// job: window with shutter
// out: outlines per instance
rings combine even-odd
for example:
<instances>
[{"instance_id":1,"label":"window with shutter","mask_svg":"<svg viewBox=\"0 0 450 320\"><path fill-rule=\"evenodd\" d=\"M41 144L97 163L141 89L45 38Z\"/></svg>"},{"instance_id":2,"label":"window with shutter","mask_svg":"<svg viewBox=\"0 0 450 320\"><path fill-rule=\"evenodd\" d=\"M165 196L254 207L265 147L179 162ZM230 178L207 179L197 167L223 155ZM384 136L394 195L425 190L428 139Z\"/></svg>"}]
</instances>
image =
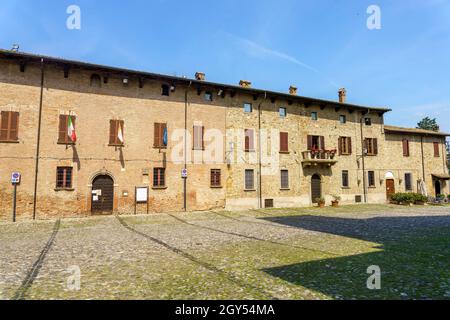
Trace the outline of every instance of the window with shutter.
<instances>
[{"instance_id":1,"label":"window with shutter","mask_svg":"<svg viewBox=\"0 0 450 320\"><path fill-rule=\"evenodd\" d=\"M110 120L110 140L109 144L112 146L123 146L124 144L124 121L120 120Z\"/></svg>"},{"instance_id":2,"label":"window with shutter","mask_svg":"<svg viewBox=\"0 0 450 320\"><path fill-rule=\"evenodd\" d=\"M168 141L165 141L165 133L167 130L167 124L163 123L154 123L154 148L163 149L167 147ZM168 138L168 132L167 134L167 140Z\"/></svg>"},{"instance_id":3,"label":"window with shutter","mask_svg":"<svg viewBox=\"0 0 450 320\"><path fill-rule=\"evenodd\" d=\"M351 141L351 137L340 137L339 140L338 144L339 146L339 151L340 155L351 155L352 153Z\"/></svg>"},{"instance_id":4,"label":"window with shutter","mask_svg":"<svg viewBox=\"0 0 450 320\"><path fill-rule=\"evenodd\" d=\"M112 146L123 146L124 144L124 121L122 120L110 120L110 126L109 145ZM118 135L120 131L121 135Z\"/></svg>"},{"instance_id":5,"label":"window with shutter","mask_svg":"<svg viewBox=\"0 0 450 320\"><path fill-rule=\"evenodd\" d=\"M68 125L69 115L60 115L59 118L58 140L58 144L75 144L75 143L68 134L69 133L68 129ZM76 117L74 116L70 116L74 128L76 128Z\"/></svg>"},{"instance_id":6,"label":"window with shutter","mask_svg":"<svg viewBox=\"0 0 450 320\"><path fill-rule=\"evenodd\" d=\"M325 140L324 136L308 136L308 150L324 150L325 148Z\"/></svg>"},{"instance_id":7,"label":"window with shutter","mask_svg":"<svg viewBox=\"0 0 450 320\"><path fill-rule=\"evenodd\" d=\"M18 140L19 112L5 111L1 112L0 135L0 142L17 142Z\"/></svg>"},{"instance_id":8,"label":"window with shutter","mask_svg":"<svg viewBox=\"0 0 450 320\"><path fill-rule=\"evenodd\" d=\"M255 186L254 185L254 170L250 169L251 170L245 170L245 190L254 190Z\"/></svg>"},{"instance_id":9,"label":"window with shutter","mask_svg":"<svg viewBox=\"0 0 450 320\"><path fill-rule=\"evenodd\" d=\"M204 150L204 127L202 126L194 126L194 140L193 147L194 145L194 150Z\"/></svg>"},{"instance_id":10,"label":"window with shutter","mask_svg":"<svg viewBox=\"0 0 450 320\"><path fill-rule=\"evenodd\" d=\"M280 153L289 153L289 137L288 133L284 132L280 132Z\"/></svg>"},{"instance_id":11,"label":"window with shutter","mask_svg":"<svg viewBox=\"0 0 450 320\"><path fill-rule=\"evenodd\" d=\"M211 172L211 187L221 187L221 170L219 169L212 169Z\"/></svg>"},{"instance_id":12,"label":"window with shutter","mask_svg":"<svg viewBox=\"0 0 450 320\"><path fill-rule=\"evenodd\" d=\"M246 129L245 132L245 151L248 152L250 151L254 151L254 131L251 129Z\"/></svg>"},{"instance_id":13,"label":"window with shutter","mask_svg":"<svg viewBox=\"0 0 450 320\"><path fill-rule=\"evenodd\" d=\"M366 150L368 156L374 156L378 154L378 146L377 139L373 138L366 138L364 143Z\"/></svg>"},{"instance_id":14,"label":"window with shutter","mask_svg":"<svg viewBox=\"0 0 450 320\"><path fill-rule=\"evenodd\" d=\"M289 171L287 170L281 170L281 189L289 189Z\"/></svg>"},{"instance_id":15,"label":"window with shutter","mask_svg":"<svg viewBox=\"0 0 450 320\"><path fill-rule=\"evenodd\" d=\"M439 144L439 142L435 142L433 143L434 147L434 157L440 157Z\"/></svg>"},{"instance_id":16,"label":"window with shutter","mask_svg":"<svg viewBox=\"0 0 450 320\"><path fill-rule=\"evenodd\" d=\"M405 139L403 141L403 156L408 157L410 156L409 145L409 140Z\"/></svg>"}]
</instances>

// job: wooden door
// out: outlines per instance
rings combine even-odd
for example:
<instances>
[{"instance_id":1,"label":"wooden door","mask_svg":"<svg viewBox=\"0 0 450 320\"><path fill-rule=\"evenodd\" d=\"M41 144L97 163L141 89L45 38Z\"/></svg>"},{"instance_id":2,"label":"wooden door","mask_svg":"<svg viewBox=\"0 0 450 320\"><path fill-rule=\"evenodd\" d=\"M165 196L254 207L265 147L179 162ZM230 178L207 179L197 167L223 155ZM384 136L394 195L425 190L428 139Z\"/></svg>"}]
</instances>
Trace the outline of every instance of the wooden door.
<instances>
[{"instance_id":1,"label":"wooden door","mask_svg":"<svg viewBox=\"0 0 450 320\"><path fill-rule=\"evenodd\" d=\"M386 180L386 189L387 199L388 201L391 200L392 195L395 194L395 180L389 179L390 180Z\"/></svg>"},{"instance_id":2,"label":"wooden door","mask_svg":"<svg viewBox=\"0 0 450 320\"><path fill-rule=\"evenodd\" d=\"M312 201L313 203L317 203L317 198L322 198L321 179L319 175L313 175L311 181L311 193Z\"/></svg>"},{"instance_id":3,"label":"wooden door","mask_svg":"<svg viewBox=\"0 0 450 320\"><path fill-rule=\"evenodd\" d=\"M91 209L93 213L102 213L109 214L113 212L114 202L114 183L112 178L106 175L96 177L93 183L92 192L92 204Z\"/></svg>"}]
</instances>

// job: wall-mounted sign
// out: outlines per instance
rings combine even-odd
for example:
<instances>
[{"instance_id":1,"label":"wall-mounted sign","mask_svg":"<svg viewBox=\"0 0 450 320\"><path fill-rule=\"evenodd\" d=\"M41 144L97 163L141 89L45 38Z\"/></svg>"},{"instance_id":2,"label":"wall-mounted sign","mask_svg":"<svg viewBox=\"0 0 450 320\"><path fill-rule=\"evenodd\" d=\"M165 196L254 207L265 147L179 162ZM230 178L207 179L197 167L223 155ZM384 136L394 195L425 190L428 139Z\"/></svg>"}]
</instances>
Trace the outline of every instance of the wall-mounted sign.
<instances>
[{"instance_id":1,"label":"wall-mounted sign","mask_svg":"<svg viewBox=\"0 0 450 320\"><path fill-rule=\"evenodd\" d=\"M187 169L183 169L182 172L182 178L184 179L188 178L188 170Z\"/></svg>"},{"instance_id":2,"label":"wall-mounted sign","mask_svg":"<svg viewBox=\"0 0 450 320\"><path fill-rule=\"evenodd\" d=\"M148 201L148 187L143 187L141 188L136 188L136 202L139 203L147 203Z\"/></svg>"},{"instance_id":3,"label":"wall-mounted sign","mask_svg":"<svg viewBox=\"0 0 450 320\"><path fill-rule=\"evenodd\" d=\"M11 175L11 183L14 184L20 184L21 176L22 175L18 172L13 172Z\"/></svg>"}]
</instances>

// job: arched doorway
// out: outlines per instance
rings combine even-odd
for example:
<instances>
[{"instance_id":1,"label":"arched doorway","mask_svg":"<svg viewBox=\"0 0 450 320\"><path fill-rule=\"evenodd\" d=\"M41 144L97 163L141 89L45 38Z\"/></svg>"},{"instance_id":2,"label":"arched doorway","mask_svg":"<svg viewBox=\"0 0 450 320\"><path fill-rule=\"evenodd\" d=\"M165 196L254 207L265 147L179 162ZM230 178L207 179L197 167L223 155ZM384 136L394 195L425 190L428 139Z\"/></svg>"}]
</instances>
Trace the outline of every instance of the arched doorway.
<instances>
[{"instance_id":1,"label":"arched doorway","mask_svg":"<svg viewBox=\"0 0 450 320\"><path fill-rule=\"evenodd\" d=\"M314 174L311 179L311 195L313 204L318 202L317 199L322 197L322 193L321 178L318 174Z\"/></svg>"},{"instance_id":2,"label":"arched doorway","mask_svg":"<svg viewBox=\"0 0 450 320\"><path fill-rule=\"evenodd\" d=\"M114 208L114 181L110 176L106 175L98 175L93 181L92 187L91 210L93 214L106 213L104 214L112 213Z\"/></svg>"},{"instance_id":3,"label":"arched doorway","mask_svg":"<svg viewBox=\"0 0 450 320\"><path fill-rule=\"evenodd\" d=\"M436 197L441 194L441 184L439 180L436 180L435 183L435 193Z\"/></svg>"}]
</instances>

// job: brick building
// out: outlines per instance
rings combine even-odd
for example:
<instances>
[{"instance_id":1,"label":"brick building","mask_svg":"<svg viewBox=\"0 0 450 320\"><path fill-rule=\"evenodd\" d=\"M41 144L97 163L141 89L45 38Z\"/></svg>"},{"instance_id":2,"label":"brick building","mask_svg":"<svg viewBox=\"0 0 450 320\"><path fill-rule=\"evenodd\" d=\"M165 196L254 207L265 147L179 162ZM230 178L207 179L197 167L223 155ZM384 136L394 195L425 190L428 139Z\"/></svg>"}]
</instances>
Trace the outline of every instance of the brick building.
<instances>
[{"instance_id":1,"label":"brick building","mask_svg":"<svg viewBox=\"0 0 450 320\"><path fill-rule=\"evenodd\" d=\"M390 110L346 103L346 91L339 90L339 101L328 101L300 96L294 86L286 94L251 88L250 81L242 81L236 86L207 82L203 73L198 73L191 79L154 74L16 52L0 51L0 216L6 217L11 214L12 200L11 172L21 172L22 180L17 189L17 211L19 218L85 215L109 213L138 213L187 210L238 209L265 207L295 207L312 205L317 197L324 197L329 204L333 195L341 195L343 203L384 203L392 192L418 192L425 186L430 195L449 193L444 133L388 126L384 124L384 114Z\"/></svg>"}]
</instances>

